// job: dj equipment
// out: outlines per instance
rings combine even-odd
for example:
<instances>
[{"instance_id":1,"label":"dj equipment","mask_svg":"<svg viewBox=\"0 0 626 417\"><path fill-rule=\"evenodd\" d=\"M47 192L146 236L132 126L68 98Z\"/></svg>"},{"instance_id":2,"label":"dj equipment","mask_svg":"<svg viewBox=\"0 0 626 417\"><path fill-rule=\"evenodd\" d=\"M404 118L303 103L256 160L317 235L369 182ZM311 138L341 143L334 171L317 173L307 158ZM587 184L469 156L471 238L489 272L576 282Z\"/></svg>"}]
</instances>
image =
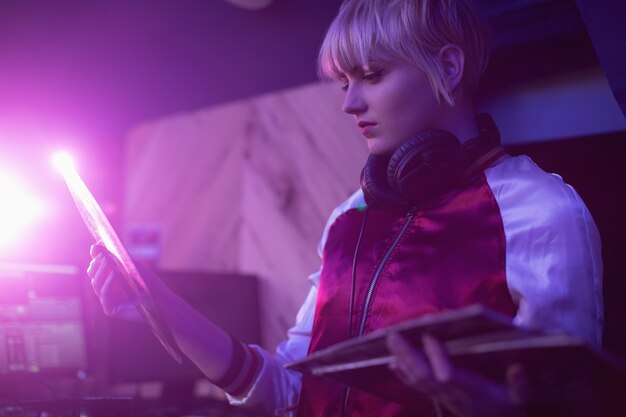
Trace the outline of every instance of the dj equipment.
<instances>
[{"instance_id":1,"label":"dj equipment","mask_svg":"<svg viewBox=\"0 0 626 417\"><path fill-rule=\"evenodd\" d=\"M255 417L260 415L207 396L195 396L193 382L203 377L202 373L186 359L181 366L173 360L145 324L109 319L100 315L90 320L82 305L83 287L85 274L74 266L0 264L0 417L192 417ZM171 288L200 312L241 340L251 343L261 343L256 277L248 275L198 272L158 271L158 275ZM94 379L100 376L106 385L158 381L163 385L159 398L145 399L93 396L93 392L108 393L108 388L93 388ZM99 355L92 351L88 361L85 333L92 321L99 333Z\"/></svg>"},{"instance_id":2,"label":"dj equipment","mask_svg":"<svg viewBox=\"0 0 626 417\"><path fill-rule=\"evenodd\" d=\"M461 144L453 134L442 130L430 130L422 132L404 142L392 155L370 155L361 175L361 187L368 205L382 207L409 207L427 203L445 194L458 186L471 164L490 151L498 147L500 142L500 135L491 117L486 114L481 114L476 117L480 132L479 136Z\"/></svg>"},{"instance_id":3,"label":"dj equipment","mask_svg":"<svg viewBox=\"0 0 626 417\"><path fill-rule=\"evenodd\" d=\"M120 398L100 397L89 398L21 401L17 402L0 402L0 417L145 417L258 417L262 415L242 408L231 406L224 401L214 400L204 400L191 404L173 404L155 400L140 400L124 397Z\"/></svg>"},{"instance_id":4,"label":"dj equipment","mask_svg":"<svg viewBox=\"0 0 626 417\"><path fill-rule=\"evenodd\" d=\"M86 369L87 359L80 281L78 270L75 266L54 265L0 264L0 379L5 380L18 373L30 374L75 376ZM3 391L0 386L0 396Z\"/></svg>"}]
</instances>

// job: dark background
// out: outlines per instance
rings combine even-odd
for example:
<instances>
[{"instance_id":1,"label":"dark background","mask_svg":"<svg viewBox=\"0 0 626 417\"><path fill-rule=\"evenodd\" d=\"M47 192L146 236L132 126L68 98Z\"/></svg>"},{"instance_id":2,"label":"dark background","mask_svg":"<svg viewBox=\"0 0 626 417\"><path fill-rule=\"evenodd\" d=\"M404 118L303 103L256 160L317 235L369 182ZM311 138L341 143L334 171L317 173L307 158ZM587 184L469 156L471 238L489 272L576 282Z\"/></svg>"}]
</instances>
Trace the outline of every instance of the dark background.
<instances>
[{"instance_id":1,"label":"dark background","mask_svg":"<svg viewBox=\"0 0 626 417\"><path fill-rule=\"evenodd\" d=\"M0 5L0 153L17 155L21 161L42 161L52 148L63 145L82 155L94 169L86 172L100 199L119 209L123 182L122 147L125 132L139 122L316 81L315 61L324 31L339 8L340 0L277 0L269 8L259 11L242 10L223 1L189 0L81 0L1 0ZM493 58L482 89L488 93L515 82L600 65L575 2L566 0L481 0L477 2L493 26ZM41 163L28 163L28 169L37 169Z\"/></svg>"}]
</instances>

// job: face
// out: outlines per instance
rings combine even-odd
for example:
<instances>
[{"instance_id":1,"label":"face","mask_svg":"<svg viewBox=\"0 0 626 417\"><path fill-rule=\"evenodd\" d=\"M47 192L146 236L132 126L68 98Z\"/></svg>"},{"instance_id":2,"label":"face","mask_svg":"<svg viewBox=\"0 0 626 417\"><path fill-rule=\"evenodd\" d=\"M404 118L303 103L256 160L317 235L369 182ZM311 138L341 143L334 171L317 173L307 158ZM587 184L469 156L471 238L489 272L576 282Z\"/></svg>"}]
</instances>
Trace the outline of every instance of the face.
<instances>
[{"instance_id":1,"label":"face","mask_svg":"<svg viewBox=\"0 0 626 417\"><path fill-rule=\"evenodd\" d=\"M361 68L356 68L352 71L339 77L345 95L342 107L343 111L354 116L356 125L367 142L370 153L379 155L392 153L403 142L421 131L435 127L442 112L442 104L438 103L436 97L424 72L407 64L384 61L374 61Z\"/></svg>"}]
</instances>

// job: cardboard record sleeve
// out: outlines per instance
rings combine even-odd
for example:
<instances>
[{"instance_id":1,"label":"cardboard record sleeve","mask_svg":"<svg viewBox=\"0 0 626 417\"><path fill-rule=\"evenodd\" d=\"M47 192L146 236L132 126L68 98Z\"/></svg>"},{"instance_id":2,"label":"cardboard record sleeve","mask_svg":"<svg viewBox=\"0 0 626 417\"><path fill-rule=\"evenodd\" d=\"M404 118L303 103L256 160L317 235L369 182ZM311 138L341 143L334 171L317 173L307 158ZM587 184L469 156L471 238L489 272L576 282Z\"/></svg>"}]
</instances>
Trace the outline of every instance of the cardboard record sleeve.
<instances>
[{"instance_id":1,"label":"cardboard record sleeve","mask_svg":"<svg viewBox=\"0 0 626 417\"><path fill-rule=\"evenodd\" d=\"M144 280L118 236L102 210L74 167L67 165L62 170L62 174L78 210L87 228L94 239L102 244L116 259L123 270L122 279L127 291L135 306L143 317L155 336L170 355L177 363L182 364L182 354L167 324L163 318Z\"/></svg>"},{"instance_id":2,"label":"cardboard record sleeve","mask_svg":"<svg viewBox=\"0 0 626 417\"><path fill-rule=\"evenodd\" d=\"M417 348L421 347L422 334L428 333L443 343L454 366L482 375L497 383L505 384L506 371L509 365L519 362L524 368L530 380L532 415L626 416L626 365L622 360L564 334L548 334L519 328L507 317L478 305L425 316L370 333L358 338L348 340L313 353L304 359L287 364L285 368L339 382L352 388L368 392L417 410L424 407L426 396L407 389L388 368L391 358L386 343L386 336L392 332L398 333Z\"/></svg>"}]
</instances>

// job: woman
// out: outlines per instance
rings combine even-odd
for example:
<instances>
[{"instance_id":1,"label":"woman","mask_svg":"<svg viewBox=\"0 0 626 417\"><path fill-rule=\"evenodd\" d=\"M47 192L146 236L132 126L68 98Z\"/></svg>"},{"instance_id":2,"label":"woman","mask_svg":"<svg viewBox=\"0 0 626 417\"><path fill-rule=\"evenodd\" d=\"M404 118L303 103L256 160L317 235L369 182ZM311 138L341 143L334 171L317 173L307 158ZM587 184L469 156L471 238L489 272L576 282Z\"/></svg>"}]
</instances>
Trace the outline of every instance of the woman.
<instances>
[{"instance_id":1,"label":"woman","mask_svg":"<svg viewBox=\"0 0 626 417\"><path fill-rule=\"evenodd\" d=\"M529 393L523 370L514 364L508 369L506 385L499 385L483 377L452 367L440 342L427 335L420 351L393 334L388 344L394 358L390 366L404 384L393 389L408 390L425 401L410 409L374 396L284 370L283 364L338 342L410 318L478 303L512 316L518 325L568 332L596 345L600 342L602 318L601 283L602 270L598 234L590 215L576 193L556 176L546 174L525 157L511 158L499 147L499 132L488 117L475 115L472 97L487 62L488 48L483 23L468 0L346 0L330 27L320 51L319 66L322 77L337 80L345 93L342 110L353 117L371 152L361 179L361 189L332 213L319 245L324 267L310 278L313 285L287 340L272 355L258 347L240 344L189 307L151 275L147 276L158 304L183 352L212 380L227 391L231 402L277 415L435 416L451 412L460 416L522 416ZM92 248L93 259L88 272L107 315L127 317L137 315L119 288L115 263L98 245Z\"/></svg>"}]
</instances>

